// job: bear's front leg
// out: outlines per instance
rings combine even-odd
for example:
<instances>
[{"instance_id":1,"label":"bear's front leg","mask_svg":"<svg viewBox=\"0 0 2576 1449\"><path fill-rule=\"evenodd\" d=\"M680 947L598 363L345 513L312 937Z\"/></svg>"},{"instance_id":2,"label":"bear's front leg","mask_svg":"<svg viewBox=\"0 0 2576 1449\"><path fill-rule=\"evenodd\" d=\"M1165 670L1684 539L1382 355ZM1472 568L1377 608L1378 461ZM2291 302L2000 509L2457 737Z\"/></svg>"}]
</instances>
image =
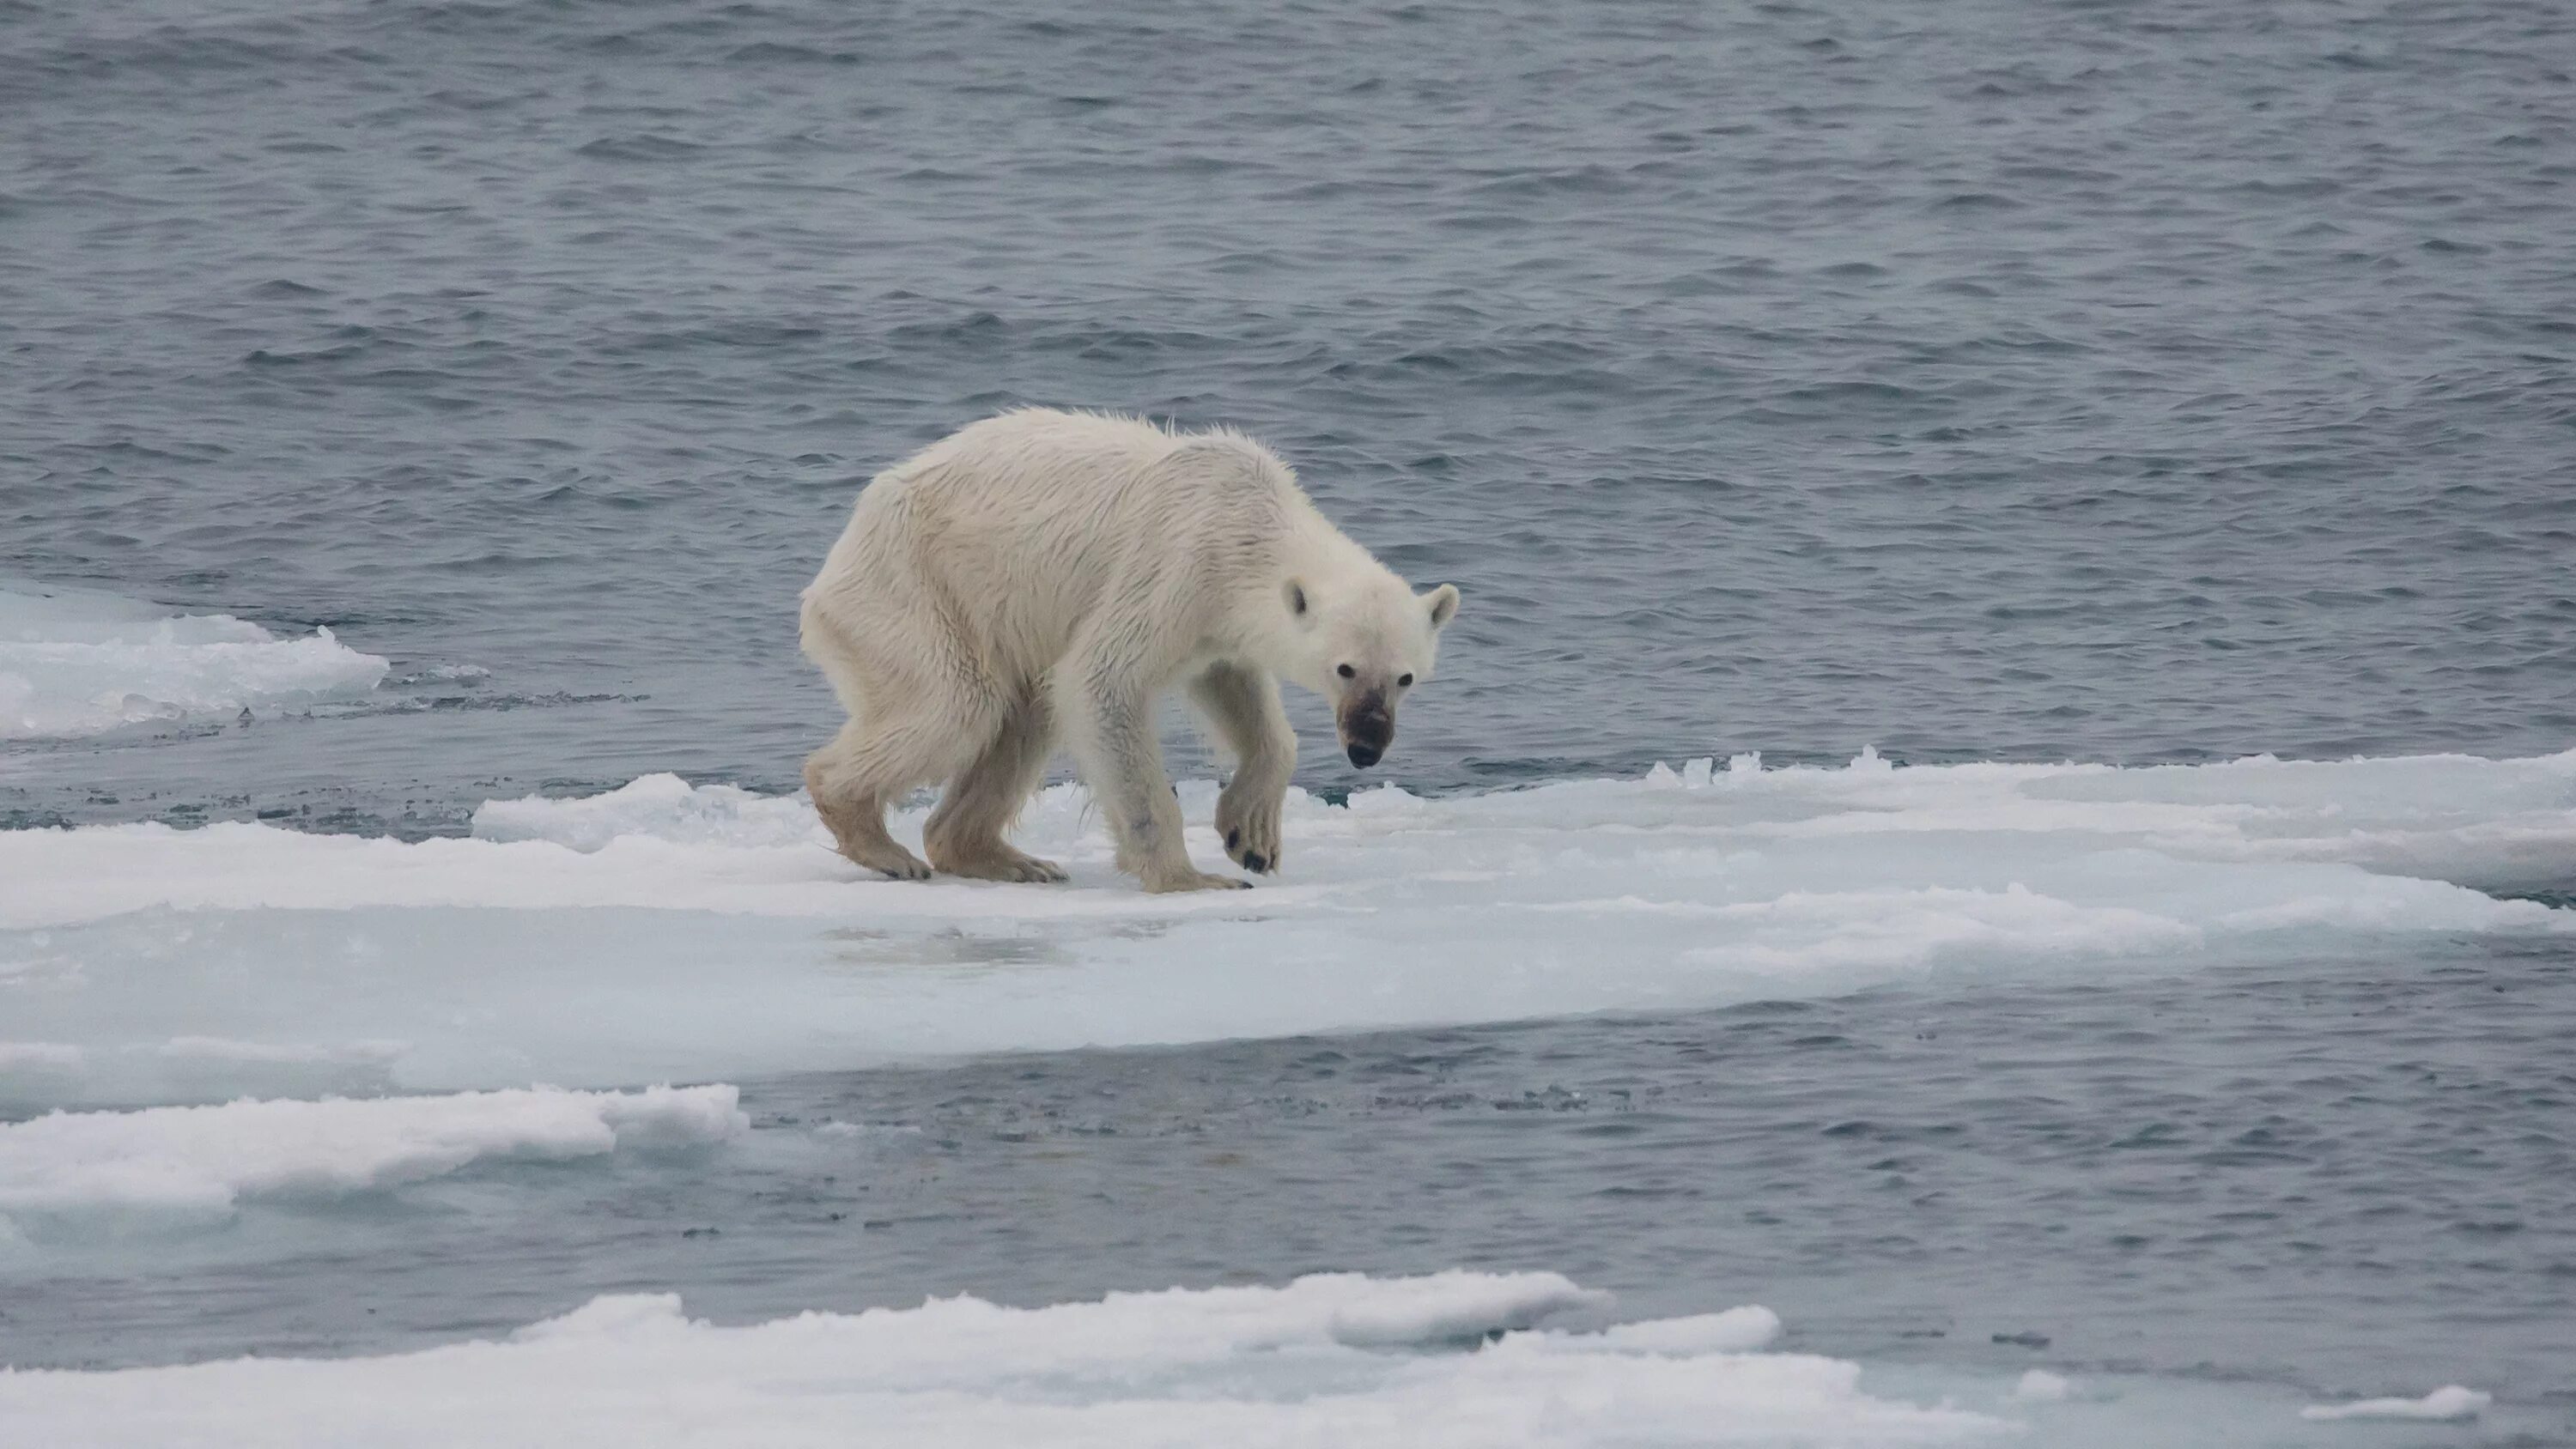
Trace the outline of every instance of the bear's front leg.
<instances>
[{"instance_id":1,"label":"bear's front leg","mask_svg":"<svg viewBox=\"0 0 2576 1449\"><path fill-rule=\"evenodd\" d=\"M1274 679L1265 671L1230 661L1211 666L1191 682L1191 693L1225 745L1237 756L1237 769L1218 798L1214 824L1228 855L1249 871L1276 872L1282 859L1281 816L1285 792L1295 767L1296 741Z\"/></svg>"},{"instance_id":2,"label":"bear's front leg","mask_svg":"<svg viewBox=\"0 0 2576 1449\"><path fill-rule=\"evenodd\" d=\"M1199 872L1186 853L1179 808L1161 758L1154 726L1151 687L1132 671L1095 661L1062 669L1057 676L1057 707L1065 736L1083 778L1110 821L1119 868L1137 877L1149 893L1244 888L1250 883L1228 876Z\"/></svg>"}]
</instances>

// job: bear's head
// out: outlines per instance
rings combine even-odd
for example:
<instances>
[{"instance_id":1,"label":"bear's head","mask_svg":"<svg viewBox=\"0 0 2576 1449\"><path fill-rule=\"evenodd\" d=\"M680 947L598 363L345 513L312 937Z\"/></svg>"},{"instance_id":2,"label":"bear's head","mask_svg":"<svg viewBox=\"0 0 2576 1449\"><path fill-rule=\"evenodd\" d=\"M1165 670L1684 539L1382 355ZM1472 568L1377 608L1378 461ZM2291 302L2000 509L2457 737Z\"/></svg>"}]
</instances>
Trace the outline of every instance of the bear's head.
<instances>
[{"instance_id":1,"label":"bear's head","mask_svg":"<svg viewBox=\"0 0 2576 1449\"><path fill-rule=\"evenodd\" d=\"M1393 741L1396 708L1414 686L1432 677L1440 632L1455 615L1461 595L1448 583L1418 595L1398 577L1382 573L1375 577L1318 582L1291 579L1282 589L1296 646L1281 675L1322 695L1334 705L1338 738L1354 766L1365 768L1377 763Z\"/></svg>"}]
</instances>

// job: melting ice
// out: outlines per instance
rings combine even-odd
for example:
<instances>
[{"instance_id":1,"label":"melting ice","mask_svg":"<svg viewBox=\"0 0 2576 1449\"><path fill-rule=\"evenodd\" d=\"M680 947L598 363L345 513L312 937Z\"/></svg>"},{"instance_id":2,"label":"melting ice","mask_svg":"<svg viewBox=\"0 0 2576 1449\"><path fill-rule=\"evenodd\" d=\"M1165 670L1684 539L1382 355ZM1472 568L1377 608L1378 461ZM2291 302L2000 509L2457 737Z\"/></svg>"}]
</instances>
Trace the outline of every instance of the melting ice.
<instances>
[{"instance_id":1,"label":"melting ice","mask_svg":"<svg viewBox=\"0 0 2576 1449\"><path fill-rule=\"evenodd\" d=\"M22 586L0 589L0 739L91 735L133 724L198 716L229 716L247 707L297 705L366 694L383 678L389 662L341 645L325 627L303 638L282 638L229 614L173 616L151 605L88 591Z\"/></svg>"},{"instance_id":2,"label":"melting ice","mask_svg":"<svg viewBox=\"0 0 2576 1449\"><path fill-rule=\"evenodd\" d=\"M157 1447L174 1442L276 1445L789 1446L1244 1445L1479 1449L1745 1445L1879 1449L2080 1444L2092 1449L2323 1445L2349 1442L2339 1426L2300 1419L2293 1398L2252 1386L1942 1373L1879 1368L1772 1347L1782 1324L1763 1307L1615 1324L1616 1304L1553 1273L1443 1273L1414 1279L1318 1274L1280 1286L1141 1292L1022 1310L962 1297L848 1314L815 1312L734 1327L689 1318L676 1294L610 1295L507 1336L400 1354L340 1360L252 1359L108 1372L0 1372L0 1419L38 1443Z\"/></svg>"},{"instance_id":3,"label":"melting ice","mask_svg":"<svg viewBox=\"0 0 2576 1449\"><path fill-rule=\"evenodd\" d=\"M365 1195L509 1160L593 1164L666 1149L747 1150L732 1087L648 1085L956 1054L1702 1007L1981 972L2040 978L2192 970L2331 952L2413 970L2460 939L2569 932L2576 915L2511 893L2563 888L2576 871L2576 753L2507 762L2457 757L2131 769L2057 765L1763 770L1754 758L1486 796L1427 799L1384 788L1336 805L1291 799L1286 874L1249 893L1149 898L1117 874L1081 791L1058 787L1031 805L1022 839L1073 868L1068 887L875 881L832 854L805 801L656 776L590 799L490 802L467 838L404 843L231 823L187 831L146 824L0 833L0 1106L25 1120L0 1128L0 1269L40 1272L55 1240L221 1226L249 1199ZM2333 1443L2346 1417L2476 1413L2473 1390L2330 1407L2247 1386L1959 1376L1765 1350L1777 1322L1760 1309L1634 1324L1554 1275L1455 1275L1134 1294L1023 1311L966 1300L728 1327L690 1320L670 1296L610 1297L510 1338L376 1358L0 1375L0 1419L44 1442L660 1443L844 1443L853 1423L904 1443L1520 1443L2153 1444L2176 1422L2207 1444ZM1183 788L1191 818L1206 821L1214 786Z\"/></svg>"},{"instance_id":4,"label":"melting ice","mask_svg":"<svg viewBox=\"0 0 2576 1449\"><path fill-rule=\"evenodd\" d=\"M813 1314L736 1328L689 1320L675 1295L611 1296L498 1341L350 1361L251 1360L101 1374L40 1372L0 1375L0 1417L39 1442L454 1445L842 1445L855 1442L966 1446L1204 1444L1445 1446L1835 1443L1853 1448L2013 1442L2021 1425L1974 1408L1873 1397L1853 1364L1809 1355L1761 1352L1778 1322L1761 1308L1583 1332L1532 1329L1539 1320L1601 1308L1601 1299L1554 1274L1445 1274L1409 1280L1321 1274L1283 1286L1124 1294L1024 1311L961 1298L851 1315Z\"/></svg>"},{"instance_id":5,"label":"melting ice","mask_svg":"<svg viewBox=\"0 0 2576 1449\"><path fill-rule=\"evenodd\" d=\"M1754 760L1472 797L1420 798L1386 787L1337 806L1291 797L1285 874L1250 892L1147 897L1111 868L1108 842L1078 788L1051 788L1030 807L1021 838L1072 867L1067 887L875 880L834 855L805 802L657 776L587 799L493 801L475 815L474 837L405 843L232 823L185 831L149 824L0 833L0 1099L32 1107L210 1100L235 1094L635 1085L994 1051L1153 1044L1625 1010L1693 1009L1948 976L2186 970L2327 952L2411 962L2462 937L2568 932L2576 914L2500 894L2576 875L2576 753L2505 762L2458 757L2154 768L1995 765L1762 770ZM1192 819L1207 820L1213 785L1184 788ZM1191 842L1203 861L1220 854L1202 823Z\"/></svg>"},{"instance_id":6,"label":"melting ice","mask_svg":"<svg viewBox=\"0 0 2576 1449\"><path fill-rule=\"evenodd\" d=\"M569 1160L627 1148L696 1145L724 1140L749 1128L733 1086L713 1086L628 1093L522 1089L425 1097L259 1101L114 1112L54 1113L0 1127L0 1230L23 1236L55 1219L207 1218L228 1215L242 1196L335 1196L432 1178L490 1159Z\"/></svg>"}]
</instances>

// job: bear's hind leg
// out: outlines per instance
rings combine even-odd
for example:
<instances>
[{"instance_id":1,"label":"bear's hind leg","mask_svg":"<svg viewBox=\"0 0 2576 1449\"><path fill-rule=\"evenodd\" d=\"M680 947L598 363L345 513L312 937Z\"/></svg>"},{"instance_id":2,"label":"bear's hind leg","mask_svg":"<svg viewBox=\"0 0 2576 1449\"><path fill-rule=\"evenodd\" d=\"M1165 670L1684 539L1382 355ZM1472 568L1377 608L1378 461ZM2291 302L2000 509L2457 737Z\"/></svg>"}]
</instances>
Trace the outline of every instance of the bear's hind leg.
<instances>
[{"instance_id":1,"label":"bear's hind leg","mask_svg":"<svg viewBox=\"0 0 2576 1449\"><path fill-rule=\"evenodd\" d=\"M809 757L803 771L807 789L820 817L834 836L838 852L856 864L900 880L926 880L931 870L892 838L885 828L886 793L872 785L864 760L868 743L860 725L852 720L831 743Z\"/></svg>"},{"instance_id":2,"label":"bear's hind leg","mask_svg":"<svg viewBox=\"0 0 2576 1449\"><path fill-rule=\"evenodd\" d=\"M853 718L832 742L807 759L803 776L818 813L834 836L840 853L855 863L900 880L927 880L932 870L893 839L885 828L884 813L889 802L904 792L946 774L949 762L943 755L954 748L954 724L926 730L917 722L897 723L874 717L865 722Z\"/></svg>"},{"instance_id":3,"label":"bear's hind leg","mask_svg":"<svg viewBox=\"0 0 2576 1449\"><path fill-rule=\"evenodd\" d=\"M1042 691L1016 701L994 738L952 783L925 825L925 852L936 869L958 876L1007 881L1060 882L1069 878L1057 864L1031 856L1010 846L1002 835L1043 776L1052 745L1052 729Z\"/></svg>"}]
</instances>

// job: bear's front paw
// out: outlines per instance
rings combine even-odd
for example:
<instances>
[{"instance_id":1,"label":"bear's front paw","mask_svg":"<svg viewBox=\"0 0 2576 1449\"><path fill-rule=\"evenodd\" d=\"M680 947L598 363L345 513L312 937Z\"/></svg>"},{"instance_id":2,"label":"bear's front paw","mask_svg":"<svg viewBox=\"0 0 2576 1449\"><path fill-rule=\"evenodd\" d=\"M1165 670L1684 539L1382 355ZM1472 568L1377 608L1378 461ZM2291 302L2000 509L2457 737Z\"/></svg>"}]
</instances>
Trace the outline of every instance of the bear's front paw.
<instances>
[{"instance_id":1,"label":"bear's front paw","mask_svg":"<svg viewBox=\"0 0 2576 1449\"><path fill-rule=\"evenodd\" d=\"M1275 872L1280 866L1282 854L1278 803L1267 800L1246 802L1228 793L1220 796L1214 821L1228 857L1254 873Z\"/></svg>"}]
</instances>

